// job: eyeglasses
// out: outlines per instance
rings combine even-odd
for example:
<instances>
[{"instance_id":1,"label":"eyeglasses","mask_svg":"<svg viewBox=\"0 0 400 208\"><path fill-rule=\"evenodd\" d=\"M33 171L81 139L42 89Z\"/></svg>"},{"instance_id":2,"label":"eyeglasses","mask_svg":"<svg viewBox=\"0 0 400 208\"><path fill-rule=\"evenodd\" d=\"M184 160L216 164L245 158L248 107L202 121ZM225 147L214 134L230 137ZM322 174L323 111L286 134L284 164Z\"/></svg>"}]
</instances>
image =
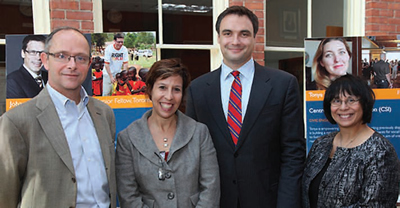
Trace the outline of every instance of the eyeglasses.
<instances>
[{"instance_id":1,"label":"eyeglasses","mask_svg":"<svg viewBox=\"0 0 400 208\"><path fill-rule=\"evenodd\" d=\"M356 104L358 101L359 103L359 99L353 98L348 98L347 100L343 101L337 98L336 98L331 101L331 105L335 107L339 107L340 106L344 103L348 106L352 106Z\"/></svg>"},{"instance_id":2,"label":"eyeglasses","mask_svg":"<svg viewBox=\"0 0 400 208\"><path fill-rule=\"evenodd\" d=\"M89 56L81 55L77 55L73 56L61 53L53 53L47 52L47 54L52 56L54 57L56 61L63 63L68 63L72 57L73 57L76 63L79 64L88 64L89 62Z\"/></svg>"},{"instance_id":3,"label":"eyeglasses","mask_svg":"<svg viewBox=\"0 0 400 208\"><path fill-rule=\"evenodd\" d=\"M29 54L31 56L40 55L43 51L29 50L25 50L25 52Z\"/></svg>"}]
</instances>

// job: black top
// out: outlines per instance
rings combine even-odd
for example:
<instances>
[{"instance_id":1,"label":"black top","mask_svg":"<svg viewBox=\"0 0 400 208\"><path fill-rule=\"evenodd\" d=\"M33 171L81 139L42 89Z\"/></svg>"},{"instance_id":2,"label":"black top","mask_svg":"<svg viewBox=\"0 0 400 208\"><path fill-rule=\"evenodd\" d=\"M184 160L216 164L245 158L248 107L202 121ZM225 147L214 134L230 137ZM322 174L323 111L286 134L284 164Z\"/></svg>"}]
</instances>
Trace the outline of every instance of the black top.
<instances>
[{"instance_id":1,"label":"black top","mask_svg":"<svg viewBox=\"0 0 400 208\"><path fill-rule=\"evenodd\" d=\"M323 177L328 167L331 162L331 158L328 158L328 159L323 168L316 176L312 181L310 184L309 194L310 202L310 208L317 208L318 197L319 187Z\"/></svg>"}]
</instances>

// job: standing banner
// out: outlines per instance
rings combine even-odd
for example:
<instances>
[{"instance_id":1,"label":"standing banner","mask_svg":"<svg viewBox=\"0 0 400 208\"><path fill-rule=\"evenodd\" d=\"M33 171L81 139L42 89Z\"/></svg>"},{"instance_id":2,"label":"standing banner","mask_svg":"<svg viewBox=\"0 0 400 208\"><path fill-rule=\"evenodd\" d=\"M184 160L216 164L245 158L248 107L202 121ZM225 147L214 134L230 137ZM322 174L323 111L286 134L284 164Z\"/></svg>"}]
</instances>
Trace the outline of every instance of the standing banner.
<instances>
[{"instance_id":1,"label":"standing banner","mask_svg":"<svg viewBox=\"0 0 400 208\"><path fill-rule=\"evenodd\" d=\"M155 38L157 34L153 31L139 32L103 33L84 34L91 46L91 50L92 62L86 79L83 85L88 94L102 101L107 104L113 109L116 120L116 131L117 133L125 128L132 122L138 119L148 110L152 108L152 103L144 93L145 87L145 80L148 70L157 59ZM47 71L44 67L40 59L40 53L44 51L44 43L47 35L6 35L6 78L7 82L6 91L6 110L13 108L31 99L39 93L47 83ZM105 59L109 62L121 60L127 64L126 70L121 66L112 70L116 71L114 78L116 81L109 86L111 90L109 96L103 96L103 79L106 72L105 67ZM115 49L117 41L113 39L117 33L123 36L122 47L128 53L123 53L118 50L113 50L106 54L106 47Z\"/></svg>"},{"instance_id":2,"label":"standing banner","mask_svg":"<svg viewBox=\"0 0 400 208\"><path fill-rule=\"evenodd\" d=\"M350 74L363 78L373 89L376 96L376 100L373 110L372 120L369 126L387 138L392 143L400 158L400 108L395 106L400 106L400 77L397 76L400 57L400 53L395 55L393 51L385 50L381 49L378 43L373 42L376 37L354 37L346 38L339 37L335 38L315 38L305 39L305 72L306 76L305 85L306 90L304 95L305 105L307 151L310 149L315 139L330 132L339 130L338 126L330 123L325 117L323 107L323 100L326 87L328 87L331 81L327 77L334 79L335 73ZM329 69L329 63L323 63L321 56L329 56L329 53L323 52L323 45L333 39L341 41L340 46L350 54L350 58L343 60L336 60L334 69L338 70L340 64L342 72L331 72L335 70ZM394 58L385 61L391 69L391 78L392 88L378 88L378 83L382 80L378 80L376 74L373 70L373 66L379 59L382 53L392 57L398 57L398 59Z\"/></svg>"}]
</instances>

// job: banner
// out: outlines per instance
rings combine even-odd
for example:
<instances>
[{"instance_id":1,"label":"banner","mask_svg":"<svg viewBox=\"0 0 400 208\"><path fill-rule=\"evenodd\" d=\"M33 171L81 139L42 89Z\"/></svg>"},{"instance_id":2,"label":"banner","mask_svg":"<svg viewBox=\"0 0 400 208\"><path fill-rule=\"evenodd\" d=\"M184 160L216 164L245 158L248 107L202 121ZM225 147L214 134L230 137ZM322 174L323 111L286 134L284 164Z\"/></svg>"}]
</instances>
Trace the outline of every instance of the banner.
<instances>
[{"instance_id":1,"label":"banner","mask_svg":"<svg viewBox=\"0 0 400 208\"><path fill-rule=\"evenodd\" d=\"M353 37L349 38L343 38L349 47L343 46L348 49L351 56L345 61L348 61L347 71L345 68L345 73L349 73L362 78L370 85L376 95L376 99L373 110L372 121L367 125L387 138L394 146L400 159L400 109L396 106L400 106L400 77L396 76L398 72L397 67L399 63L391 64L391 60L386 60L391 69L391 81L393 88L379 88L375 82L377 77L372 69L378 58L383 51L378 49L373 49L359 47L363 41L371 41L366 37ZM322 63L321 59L317 58L321 56L321 42L328 40L325 38L313 38L305 40L305 71L306 75L305 88L305 107L307 150L308 152L314 141L319 137L328 133L339 130L338 126L330 123L325 117L323 107L323 102L325 91L323 88L323 80L318 78L318 68L322 65L326 66L330 63ZM398 60L393 60L393 62L398 62ZM352 47L355 50L351 51ZM319 80L320 84L317 83Z\"/></svg>"},{"instance_id":2,"label":"banner","mask_svg":"<svg viewBox=\"0 0 400 208\"><path fill-rule=\"evenodd\" d=\"M100 100L110 106L114 111L116 122L116 131L117 133L125 128L131 123L139 118L152 107L152 103L145 94L145 81L148 70L157 59L156 46L155 40L156 36L154 31L139 32L103 33L84 34L91 46L91 51L92 61L86 79L83 84L84 89L95 98ZM46 35L6 35L6 60L7 84L6 111L28 101L39 93L46 84L48 79L47 70L44 68L39 55L44 51ZM108 95L103 96L103 83L104 77L109 76L106 67L107 63L113 73L114 83L110 82L108 86L110 90Z\"/></svg>"}]
</instances>

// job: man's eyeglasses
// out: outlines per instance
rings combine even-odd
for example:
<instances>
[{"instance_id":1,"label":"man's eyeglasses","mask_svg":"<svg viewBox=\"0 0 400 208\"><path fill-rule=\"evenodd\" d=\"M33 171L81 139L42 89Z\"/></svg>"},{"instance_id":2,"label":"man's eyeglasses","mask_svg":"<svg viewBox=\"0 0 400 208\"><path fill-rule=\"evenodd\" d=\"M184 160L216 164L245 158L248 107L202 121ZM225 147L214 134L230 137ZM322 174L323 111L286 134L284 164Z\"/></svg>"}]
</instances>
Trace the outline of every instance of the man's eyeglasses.
<instances>
[{"instance_id":1,"label":"man's eyeglasses","mask_svg":"<svg viewBox=\"0 0 400 208\"><path fill-rule=\"evenodd\" d=\"M359 99L353 98L348 98L348 99L343 101L338 98L336 98L331 101L331 105L335 107L339 107L340 106L344 103L348 106L352 106L356 104L357 102L358 104Z\"/></svg>"},{"instance_id":2,"label":"man's eyeglasses","mask_svg":"<svg viewBox=\"0 0 400 208\"><path fill-rule=\"evenodd\" d=\"M89 56L82 55L78 55L72 56L67 54L61 53L53 53L47 52L47 54L54 57L56 61L63 63L68 63L72 57L74 58L76 63L79 64L88 64L89 62Z\"/></svg>"},{"instance_id":3,"label":"man's eyeglasses","mask_svg":"<svg viewBox=\"0 0 400 208\"><path fill-rule=\"evenodd\" d=\"M40 55L43 51L29 50L25 50L25 52L29 54L31 56Z\"/></svg>"}]
</instances>

